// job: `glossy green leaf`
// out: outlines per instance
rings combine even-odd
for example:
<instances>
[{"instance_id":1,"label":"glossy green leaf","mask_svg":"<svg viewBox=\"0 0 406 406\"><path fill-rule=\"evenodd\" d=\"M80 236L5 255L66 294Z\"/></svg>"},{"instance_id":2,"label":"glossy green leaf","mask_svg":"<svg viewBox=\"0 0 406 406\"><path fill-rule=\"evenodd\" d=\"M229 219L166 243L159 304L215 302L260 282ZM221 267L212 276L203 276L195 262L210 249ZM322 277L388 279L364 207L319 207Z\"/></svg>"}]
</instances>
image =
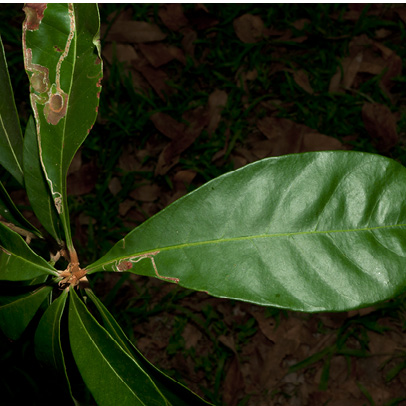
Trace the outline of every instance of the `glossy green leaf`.
<instances>
[{"instance_id":1,"label":"glossy green leaf","mask_svg":"<svg viewBox=\"0 0 406 406\"><path fill-rule=\"evenodd\" d=\"M61 340L61 325L62 317L65 307L68 294L68 289L65 289L57 299L53 301L51 305L45 311L39 323L34 337L35 347L35 352L38 359L61 375L65 381L69 394L65 394L72 397L73 402L76 402L72 394L69 380L67 374ZM63 395L63 386L61 383L61 395Z\"/></svg>"},{"instance_id":2,"label":"glossy green leaf","mask_svg":"<svg viewBox=\"0 0 406 406\"><path fill-rule=\"evenodd\" d=\"M51 305L45 311L39 323L36 331L34 340L35 344L35 351L37 358L52 368L59 371L65 371L65 365L64 359L62 351L60 324L68 295L68 291L66 288L57 299L53 301Z\"/></svg>"},{"instance_id":3,"label":"glossy green leaf","mask_svg":"<svg viewBox=\"0 0 406 406\"><path fill-rule=\"evenodd\" d=\"M103 257L87 268L89 274L98 271L129 271L144 275L178 278L180 285L221 297L234 298L260 304L305 311L337 311L361 307L393 297L403 291L406 285L406 169L397 162L377 155L344 151L331 151L290 155L262 160L215 179L171 205L134 230L118 243Z\"/></svg>"},{"instance_id":4,"label":"glossy green leaf","mask_svg":"<svg viewBox=\"0 0 406 406\"><path fill-rule=\"evenodd\" d=\"M106 308L90 289L86 289L87 294L97 308L102 318L104 327L126 352L133 357L140 366L153 380L165 398L174 406L191 406L210 405L187 388L163 373L147 360L138 350L126 336L114 318Z\"/></svg>"},{"instance_id":5,"label":"glossy green leaf","mask_svg":"<svg viewBox=\"0 0 406 406\"><path fill-rule=\"evenodd\" d=\"M70 289L69 316L69 335L73 356L84 381L99 406L109 406L113 405L128 406L135 406L142 405L149 406L168 405L149 376L144 372L140 366L119 344L93 317L73 289Z\"/></svg>"},{"instance_id":6,"label":"glossy green leaf","mask_svg":"<svg viewBox=\"0 0 406 406\"><path fill-rule=\"evenodd\" d=\"M33 279L42 275L51 275L58 276L57 271L41 257L36 254L26 243L21 236L4 225L0 222L0 280L15 281L21 281Z\"/></svg>"},{"instance_id":7,"label":"glossy green leaf","mask_svg":"<svg viewBox=\"0 0 406 406\"><path fill-rule=\"evenodd\" d=\"M22 162L22 150L23 138L14 99L14 96L8 72L3 44L0 36L0 125L0 164L11 173L16 180L22 185L24 181L23 177Z\"/></svg>"},{"instance_id":8,"label":"glossy green leaf","mask_svg":"<svg viewBox=\"0 0 406 406\"><path fill-rule=\"evenodd\" d=\"M87 136L96 119L101 87L102 67L100 56L99 31L99 16L96 4L74 3L27 3L24 9L26 16L23 26L23 44L25 67L30 79L30 96L36 124L41 163L57 210L60 216L69 250L73 249L70 230L66 191L66 176L71 161L75 153Z\"/></svg>"},{"instance_id":9,"label":"glossy green leaf","mask_svg":"<svg viewBox=\"0 0 406 406\"><path fill-rule=\"evenodd\" d=\"M41 237L41 233L32 225L28 222L15 205L8 194L2 183L0 181L0 215L7 221L20 228L30 232L34 236Z\"/></svg>"},{"instance_id":10,"label":"glossy green leaf","mask_svg":"<svg viewBox=\"0 0 406 406\"><path fill-rule=\"evenodd\" d=\"M44 285L26 294L15 296L0 296L0 328L6 336L13 340L17 340L21 335L35 315L41 305L52 290L52 287Z\"/></svg>"},{"instance_id":11,"label":"glossy green leaf","mask_svg":"<svg viewBox=\"0 0 406 406\"><path fill-rule=\"evenodd\" d=\"M55 239L60 244L62 240L60 226L60 220L56 209L40 163L38 143L37 138L35 125L33 117L31 116L27 125L24 138L24 145L23 162L25 177L25 184L28 197L35 214L43 226Z\"/></svg>"}]
</instances>

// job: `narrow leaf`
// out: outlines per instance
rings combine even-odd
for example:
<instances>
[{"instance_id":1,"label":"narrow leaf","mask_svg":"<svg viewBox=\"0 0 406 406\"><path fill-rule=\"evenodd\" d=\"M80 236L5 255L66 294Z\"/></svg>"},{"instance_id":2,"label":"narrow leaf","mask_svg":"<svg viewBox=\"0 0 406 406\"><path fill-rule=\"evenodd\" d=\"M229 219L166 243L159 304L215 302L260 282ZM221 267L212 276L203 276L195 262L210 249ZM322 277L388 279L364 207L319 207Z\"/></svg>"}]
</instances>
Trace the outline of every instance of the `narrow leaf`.
<instances>
[{"instance_id":1,"label":"narrow leaf","mask_svg":"<svg viewBox=\"0 0 406 406\"><path fill-rule=\"evenodd\" d=\"M33 238L34 236L41 237L41 233L31 224L28 222L18 209L8 194L2 183L0 181L0 214L4 219L18 227L27 231L33 234Z\"/></svg>"},{"instance_id":2,"label":"narrow leaf","mask_svg":"<svg viewBox=\"0 0 406 406\"><path fill-rule=\"evenodd\" d=\"M406 169L397 162L378 155L344 151L330 151L289 155L262 160L215 179L171 205L134 230L118 243L103 257L87 268L89 274L98 271L128 271L174 281L179 280L180 285L216 296L232 298L260 304L311 312L318 311L338 311L366 306L392 297L402 292L406 285L406 202Z\"/></svg>"},{"instance_id":3,"label":"narrow leaf","mask_svg":"<svg viewBox=\"0 0 406 406\"><path fill-rule=\"evenodd\" d=\"M68 295L68 291L65 289L57 299L53 301L44 313L39 323L36 331L34 340L35 344L35 351L37 358L52 368L59 371L64 371L65 367L61 344L61 337L60 324Z\"/></svg>"},{"instance_id":4,"label":"narrow leaf","mask_svg":"<svg viewBox=\"0 0 406 406\"><path fill-rule=\"evenodd\" d=\"M51 275L58 276L57 271L41 257L36 254L26 243L21 236L4 225L0 222L0 280L15 281L21 281L33 279L42 275Z\"/></svg>"},{"instance_id":5,"label":"narrow leaf","mask_svg":"<svg viewBox=\"0 0 406 406\"><path fill-rule=\"evenodd\" d=\"M17 340L21 335L35 315L41 305L52 290L52 286L43 286L24 295L14 296L0 296L0 328L6 336L13 340Z\"/></svg>"},{"instance_id":6,"label":"narrow leaf","mask_svg":"<svg viewBox=\"0 0 406 406\"><path fill-rule=\"evenodd\" d=\"M93 317L73 289L70 289L69 322L69 335L73 355L83 379L99 406L110 406L114 404L122 406L135 406L140 405L151 406L168 404L148 375L144 372L140 366L112 337Z\"/></svg>"},{"instance_id":7,"label":"narrow leaf","mask_svg":"<svg viewBox=\"0 0 406 406\"><path fill-rule=\"evenodd\" d=\"M69 251L73 250L70 230L66 191L66 178L68 169L73 156L88 134L96 118L101 87L102 67L100 56L99 33L99 16L96 4L74 3L27 3L24 9L26 16L23 26L23 44L25 67L30 79L31 103L35 116L41 163L56 208L60 216Z\"/></svg>"},{"instance_id":8,"label":"narrow leaf","mask_svg":"<svg viewBox=\"0 0 406 406\"><path fill-rule=\"evenodd\" d=\"M28 197L35 214L43 226L54 238L60 245L62 238L60 228L60 221L45 177L41 165L40 161L38 144L34 120L31 115L27 125L24 138L24 146L23 161L25 177L25 183Z\"/></svg>"},{"instance_id":9,"label":"narrow leaf","mask_svg":"<svg viewBox=\"0 0 406 406\"><path fill-rule=\"evenodd\" d=\"M196 406L209 404L188 389L165 374L158 369L145 358L126 336L114 318L98 298L94 294L90 289L85 289L88 296L96 306L103 320L104 327L110 334L129 355L133 357L140 366L153 380L165 398L174 406L187 406L192 405Z\"/></svg>"},{"instance_id":10,"label":"narrow leaf","mask_svg":"<svg viewBox=\"0 0 406 406\"><path fill-rule=\"evenodd\" d=\"M57 299L53 301L51 305L45 311L39 323L34 337L35 347L35 351L37 358L63 377L66 382L68 390L73 402L76 402L73 396L69 380L67 374L61 340L61 322L63 313L68 295L68 289L65 289ZM62 384L61 386L61 392L63 389Z\"/></svg>"},{"instance_id":11,"label":"narrow leaf","mask_svg":"<svg viewBox=\"0 0 406 406\"><path fill-rule=\"evenodd\" d=\"M3 44L0 36L0 125L0 164L11 173L16 180L22 185L24 184L22 165L22 147L23 139L12 88L8 71Z\"/></svg>"}]
</instances>

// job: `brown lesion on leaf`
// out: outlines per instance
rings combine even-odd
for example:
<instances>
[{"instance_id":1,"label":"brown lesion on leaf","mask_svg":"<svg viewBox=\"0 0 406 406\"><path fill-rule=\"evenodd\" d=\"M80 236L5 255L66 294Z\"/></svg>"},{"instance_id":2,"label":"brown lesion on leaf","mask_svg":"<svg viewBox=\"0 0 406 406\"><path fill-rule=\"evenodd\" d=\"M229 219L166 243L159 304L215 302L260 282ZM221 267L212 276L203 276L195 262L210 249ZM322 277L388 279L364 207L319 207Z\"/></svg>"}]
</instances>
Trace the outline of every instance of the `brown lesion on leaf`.
<instances>
[{"instance_id":1,"label":"brown lesion on leaf","mask_svg":"<svg viewBox=\"0 0 406 406\"><path fill-rule=\"evenodd\" d=\"M49 69L44 66L37 64L32 63L32 49L27 48L25 52L25 56L26 70L32 73L30 77L30 83L35 92L40 93L44 93L48 91L49 87Z\"/></svg>"},{"instance_id":2,"label":"brown lesion on leaf","mask_svg":"<svg viewBox=\"0 0 406 406\"><path fill-rule=\"evenodd\" d=\"M0 219L1 223L9 228L13 231L24 237L27 244L30 244L32 239L38 238L35 234L29 231L15 225L14 224ZM5 251L4 248L3 251ZM0 249L2 248L1 246Z\"/></svg>"},{"instance_id":3,"label":"brown lesion on leaf","mask_svg":"<svg viewBox=\"0 0 406 406\"><path fill-rule=\"evenodd\" d=\"M112 268L119 272L128 271L126 270L132 269L134 263L137 263L144 259L150 259L152 265L156 276L160 279L167 280L171 281L175 283L179 283L179 278L160 275L157 268L154 258L161 251L155 251L153 252L148 252L143 254L137 255L124 259L115 262ZM125 245L125 240L124 243Z\"/></svg>"},{"instance_id":4,"label":"brown lesion on leaf","mask_svg":"<svg viewBox=\"0 0 406 406\"><path fill-rule=\"evenodd\" d=\"M47 3L26 3L26 5L22 8L26 15L25 23L28 30L33 31L39 29L41 21L44 16L44 12L47 7Z\"/></svg>"},{"instance_id":5,"label":"brown lesion on leaf","mask_svg":"<svg viewBox=\"0 0 406 406\"><path fill-rule=\"evenodd\" d=\"M6 255L11 256L11 253L4 248L5 247L0 246L0 251L3 251Z\"/></svg>"},{"instance_id":6,"label":"brown lesion on leaf","mask_svg":"<svg viewBox=\"0 0 406 406\"><path fill-rule=\"evenodd\" d=\"M66 115L68 95L60 89L54 94L51 88L48 101L45 103L44 110L44 114L47 120L47 122L53 125L57 125L60 120Z\"/></svg>"},{"instance_id":7,"label":"brown lesion on leaf","mask_svg":"<svg viewBox=\"0 0 406 406\"><path fill-rule=\"evenodd\" d=\"M120 261L118 265L117 266L117 270L122 272L130 269L134 266L133 265L130 261Z\"/></svg>"}]
</instances>

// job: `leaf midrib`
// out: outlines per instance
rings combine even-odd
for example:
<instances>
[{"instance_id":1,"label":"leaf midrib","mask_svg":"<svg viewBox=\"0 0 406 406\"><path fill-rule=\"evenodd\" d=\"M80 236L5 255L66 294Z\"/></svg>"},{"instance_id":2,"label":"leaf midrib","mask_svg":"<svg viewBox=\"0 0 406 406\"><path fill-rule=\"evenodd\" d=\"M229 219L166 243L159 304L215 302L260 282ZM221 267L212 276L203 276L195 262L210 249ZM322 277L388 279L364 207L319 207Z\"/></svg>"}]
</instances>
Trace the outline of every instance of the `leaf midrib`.
<instances>
[{"instance_id":1,"label":"leaf midrib","mask_svg":"<svg viewBox=\"0 0 406 406\"><path fill-rule=\"evenodd\" d=\"M23 171L20 164L19 160L18 160L16 155L12 144L7 130L4 124L3 118L1 114L0 115L0 120L1 126L4 132L6 140L9 145L10 148L9 149L11 152L15 162L21 175L23 174Z\"/></svg>"},{"instance_id":2,"label":"leaf midrib","mask_svg":"<svg viewBox=\"0 0 406 406\"><path fill-rule=\"evenodd\" d=\"M93 339L87 327L80 316L78 309L75 302L76 298L73 302L74 307L76 314L77 319L79 322L82 328L87 334L87 336L93 346L104 361L110 368L114 375L116 375L118 378L129 391L131 394L132 392L134 396L140 403L141 404L147 406L139 397L129 385L125 381L111 364L109 360L105 357L103 353L100 349L99 347ZM128 355L125 351L124 354Z\"/></svg>"},{"instance_id":3,"label":"leaf midrib","mask_svg":"<svg viewBox=\"0 0 406 406\"><path fill-rule=\"evenodd\" d=\"M361 232L400 227L406 227L406 223L404 224L386 225L382 226L368 227L352 229L334 230L319 230L309 231L291 232L268 234L263 234L217 239L199 241L179 244L162 247L155 247L146 251L136 252L116 257L93 267L91 266L86 268L89 274L93 269L97 269L110 264L118 260L127 258L130 256L137 256L155 252L157 251L161 252L198 246L242 241L247 241L255 239L259 239L281 237L290 237L304 235L310 235L340 233ZM125 236L123 240L125 240Z\"/></svg>"},{"instance_id":4,"label":"leaf midrib","mask_svg":"<svg viewBox=\"0 0 406 406\"><path fill-rule=\"evenodd\" d=\"M50 275L58 276L57 272L52 269L54 268L51 269L41 264L39 264L28 259L23 256L16 254L12 249L4 247L0 245L0 247L5 249L10 253L10 257L14 257L36 268L47 271L47 274L52 274ZM41 261L41 259L43 258L39 257Z\"/></svg>"}]
</instances>

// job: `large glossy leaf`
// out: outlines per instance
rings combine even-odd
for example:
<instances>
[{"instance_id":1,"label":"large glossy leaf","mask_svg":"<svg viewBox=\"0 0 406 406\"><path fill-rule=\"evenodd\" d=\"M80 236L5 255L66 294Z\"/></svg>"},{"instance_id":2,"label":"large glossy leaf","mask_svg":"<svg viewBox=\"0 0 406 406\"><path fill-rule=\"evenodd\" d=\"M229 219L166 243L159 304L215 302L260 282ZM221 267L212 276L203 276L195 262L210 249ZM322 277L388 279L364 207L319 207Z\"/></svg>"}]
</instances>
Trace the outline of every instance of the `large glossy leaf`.
<instances>
[{"instance_id":1,"label":"large glossy leaf","mask_svg":"<svg viewBox=\"0 0 406 406\"><path fill-rule=\"evenodd\" d=\"M66 195L66 178L69 165L75 153L87 136L95 121L101 88L102 66L100 57L98 8L96 4L74 3L29 3L23 8L27 15L23 25L23 44L25 67L30 79L31 102L35 117L41 163L56 207L61 219L69 251L73 248L70 232L69 219Z\"/></svg>"},{"instance_id":2,"label":"large glossy leaf","mask_svg":"<svg viewBox=\"0 0 406 406\"><path fill-rule=\"evenodd\" d=\"M332 151L289 155L260 161L215 179L176 202L141 225L119 242L102 258L87 268L89 273L100 271L129 271L145 275L178 278L180 285L197 290L206 291L214 296L234 298L255 303L305 311L336 311L360 307L390 298L404 290L406 283L406 169L397 162L377 155L344 151Z\"/></svg>"},{"instance_id":3,"label":"large glossy leaf","mask_svg":"<svg viewBox=\"0 0 406 406\"><path fill-rule=\"evenodd\" d=\"M15 296L6 296L2 295L0 298L0 328L6 336L13 340L15 340L19 338L30 322L35 315L41 305L52 290L51 286L44 285L26 294Z\"/></svg>"},{"instance_id":4,"label":"large glossy leaf","mask_svg":"<svg viewBox=\"0 0 406 406\"><path fill-rule=\"evenodd\" d=\"M126 336L114 318L90 289L85 289L88 296L96 306L102 318L104 327L110 334L128 354L132 356L144 371L152 378L164 397L174 406L187 406L191 405L196 406L209 404L185 387L163 373L147 360L144 357Z\"/></svg>"},{"instance_id":5,"label":"large glossy leaf","mask_svg":"<svg viewBox=\"0 0 406 406\"><path fill-rule=\"evenodd\" d=\"M0 222L0 280L15 281L23 281L33 279L42 275L51 275L58 276L57 271L41 257L36 254L26 243L21 236L4 225Z\"/></svg>"},{"instance_id":6,"label":"large glossy leaf","mask_svg":"<svg viewBox=\"0 0 406 406\"><path fill-rule=\"evenodd\" d=\"M110 406L116 404L122 406L135 406L142 405L149 406L168 405L164 398L148 375L144 372L140 366L94 318L89 312L74 290L70 288L69 319L69 335L73 356L84 381L99 406Z\"/></svg>"},{"instance_id":7,"label":"large glossy leaf","mask_svg":"<svg viewBox=\"0 0 406 406\"><path fill-rule=\"evenodd\" d=\"M43 226L55 239L60 244L62 240L60 226L60 221L45 177L40 163L38 143L35 125L33 117L31 116L27 125L24 138L24 145L23 162L25 177L25 183L27 194L35 214Z\"/></svg>"},{"instance_id":8,"label":"large glossy leaf","mask_svg":"<svg viewBox=\"0 0 406 406\"><path fill-rule=\"evenodd\" d=\"M22 147L23 139L18 116L15 104L13 92L10 81L3 45L0 36L0 125L0 164L4 166L14 177L23 186L22 153Z\"/></svg>"}]
</instances>

